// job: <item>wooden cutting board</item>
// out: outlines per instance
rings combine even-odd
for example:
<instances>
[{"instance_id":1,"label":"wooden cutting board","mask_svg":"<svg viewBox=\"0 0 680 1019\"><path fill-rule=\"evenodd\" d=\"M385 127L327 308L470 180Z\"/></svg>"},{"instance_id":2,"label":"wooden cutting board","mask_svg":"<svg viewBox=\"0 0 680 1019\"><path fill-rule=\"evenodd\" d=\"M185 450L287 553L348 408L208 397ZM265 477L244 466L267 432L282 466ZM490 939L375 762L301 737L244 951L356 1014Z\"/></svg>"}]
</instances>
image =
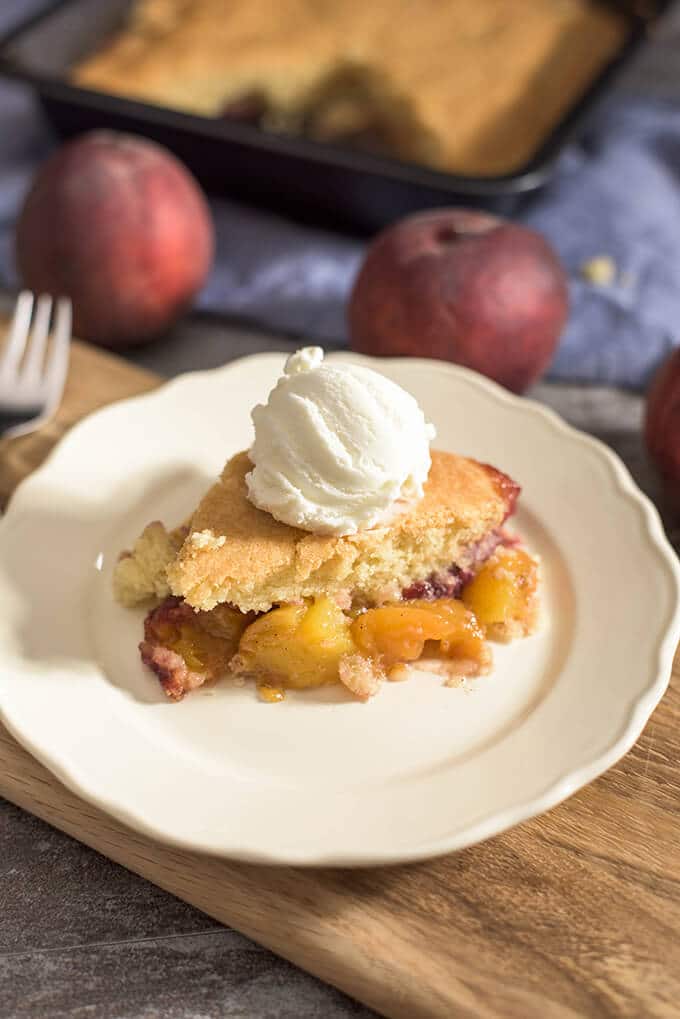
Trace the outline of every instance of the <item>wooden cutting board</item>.
<instances>
[{"instance_id":1,"label":"wooden cutting board","mask_svg":"<svg viewBox=\"0 0 680 1019\"><path fill-rule=\"evenodd\" d=\"M404 1019L620 1017L643 1018L680 1016L680 661L676 661L671 687L637 745L614 769L547 815L466 851L427 863L373 870L266 868L232 863L163 847L131 831L73 795L0 729L0 793L6 798L385 1014ZM39 434L0 444L0 495L7 497L20 479L41 462L60 435L83 414L106 402L153 388L160 380L111 356L76 343L65 401L57 419Z\"/></svg>"}]
</instances>

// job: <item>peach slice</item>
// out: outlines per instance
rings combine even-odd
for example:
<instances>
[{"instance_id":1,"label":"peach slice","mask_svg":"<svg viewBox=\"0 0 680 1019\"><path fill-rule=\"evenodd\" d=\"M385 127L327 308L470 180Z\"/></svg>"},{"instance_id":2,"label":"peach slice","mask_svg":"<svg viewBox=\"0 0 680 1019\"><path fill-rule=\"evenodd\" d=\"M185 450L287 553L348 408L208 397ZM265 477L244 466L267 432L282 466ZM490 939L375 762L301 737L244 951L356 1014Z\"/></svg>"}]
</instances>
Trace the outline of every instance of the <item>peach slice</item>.
<instances>
[{"instance_id":1,"label":"peach slice","mask_svg":"<svg viewBox=\"0 0 680 1019\"><path fill-rule=\"evenodd\" d=\"M364 655L380 659L387 668L398 663L413 662L422 657L428 642L437 642L439 654L446 658L472 659L481 663L486 659L484 635L473 614L458 599L438 599L431 601L416 600L370 609L358 617L352 624L351 633L357 647Z\"/></svg>"},{"instance_id":2,"label":"peach slice","mask_svg":"<svg viewBox=\"0 0 680 1019\"><path fill-rule=\"evenodd\" d=\"M233 664L237 671L255 674L270 685L303 688L319 686L338 681L340 660L345 655L356 651L350 632L351 621L333 600L323 596L310 604L290 604L271 610L247 627L240 641L238 654Z\"/></svg>"},{"instance_id":3,"label":"peach slice","mask_svg":"<svg viewBox=\"0 0 680 1019\"><path fill-rule=\"evenodd\" d=\"M478 572L475 577L464 589L462 595L463 602L475 615L488 637L504 641L527 635L533 630L536 622L537 606L536 593L538 582L538 561L520 546L498 549Z\"/></svg>"}]
</instances>

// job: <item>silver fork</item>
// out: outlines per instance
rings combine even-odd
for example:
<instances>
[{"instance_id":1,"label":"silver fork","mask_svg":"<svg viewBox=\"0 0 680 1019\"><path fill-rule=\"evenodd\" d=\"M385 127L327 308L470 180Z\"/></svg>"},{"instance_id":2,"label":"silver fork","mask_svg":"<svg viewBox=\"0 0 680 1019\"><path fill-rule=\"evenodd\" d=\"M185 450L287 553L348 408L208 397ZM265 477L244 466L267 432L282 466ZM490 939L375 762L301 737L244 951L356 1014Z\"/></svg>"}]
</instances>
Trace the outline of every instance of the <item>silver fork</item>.
<instances>
[{"instance_id":1,"label":"silver fork","mask_svg":"<svg viewBox=\"0 0 680 1019\"><path fill-rule=\"evenodd\" d=\"M48 295L41 295L36 302L31 291L23 291L18 298L4 348L0 353L0 433L4 437L13 437L33 431L52 416L59 406L67 375L71 334L71 301L66 298L58 298L53 322L53 299Z\"/></svg>"}]
</instances>

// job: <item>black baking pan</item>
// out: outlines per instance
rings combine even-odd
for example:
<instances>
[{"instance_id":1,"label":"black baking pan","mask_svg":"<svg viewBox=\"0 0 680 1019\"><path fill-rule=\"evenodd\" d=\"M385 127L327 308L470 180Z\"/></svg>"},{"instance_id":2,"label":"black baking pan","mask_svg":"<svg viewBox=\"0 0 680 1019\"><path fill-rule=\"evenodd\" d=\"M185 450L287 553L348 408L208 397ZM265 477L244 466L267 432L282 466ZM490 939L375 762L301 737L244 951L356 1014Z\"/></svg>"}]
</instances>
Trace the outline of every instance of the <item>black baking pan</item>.
<instances>
[{"instance_id":1,"label":"black baking pan","mask_svg":"<svg viewBox=\"0 0 680 1019\"><path fill-rule=\"evenodd\" d=\"M269 133L247 124L192 115L75 87L68 80L68 68L99 46L105 38L123 24L132 0L62 0L25 22L0 41L0 71L35 87L50 121L62 137L94 128L104 127L141 133L169 147L189 166L207 190L316 221L370 232L414 210L453 204L480 206L508 214L529 194L547 181L559 152L609 85L615 72L624 65L646 37L650 24L669 6L670 0L635 0L617 5L631 25L623 47L595 78L585 94L556 125L533 158L513 174L495 177L463 177L307 139Z\"/></svg>"}]
</instances>

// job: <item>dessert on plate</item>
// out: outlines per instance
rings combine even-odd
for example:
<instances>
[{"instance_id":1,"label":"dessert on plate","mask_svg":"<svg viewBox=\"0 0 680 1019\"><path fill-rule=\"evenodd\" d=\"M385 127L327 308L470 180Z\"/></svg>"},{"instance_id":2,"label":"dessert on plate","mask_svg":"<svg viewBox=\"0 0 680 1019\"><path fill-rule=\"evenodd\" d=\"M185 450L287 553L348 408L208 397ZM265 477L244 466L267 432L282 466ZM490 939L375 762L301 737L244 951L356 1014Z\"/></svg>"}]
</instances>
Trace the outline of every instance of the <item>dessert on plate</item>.
<instances>
[{"instance_id":1,"label":"dessert on plate","mask_svg":"<svg viewBox=\"0 0 680 1019\"><path fill-rule=\"evenodd\" d=\"M123 27L72 69L72 79L81 86L204 116L250 122L270 131L292 133L390 155L447 171L478 175L510 173L534 154L552 128L621 47L628 31L626 19L614 6L590 0L433 0L334 0L333 4L310 0L204 0L136 0Z\"/></svg>"},{"instance_id":2,"label":"dessert on plate","mask_svg":"<svg viewBox=\"0 0 680 1019\"><path fill-rule=\"evenodd\" d=\"M121 555L114 572L114 595L125 606L149 603L140 650L143 662L156 674L169 698L179 700L189 691L227 674L254 679L264 700L281 700L287 688L305 688L340 682L361 701L377 693L383 681L405 679L415 667L441 673L450 686L491 669L490 640L508 641L532 633L537 623L538 562L504 526L515 507L520 487L499 469L459 455L429 448L435 433L410 393L364 365L324 362L322 349L311 347L292 355L266 403L253 410L255 437L250 450L233 455L188 522L170 531L158 521L149 524L132 548Z\"/></svg>"}]
</instances>

